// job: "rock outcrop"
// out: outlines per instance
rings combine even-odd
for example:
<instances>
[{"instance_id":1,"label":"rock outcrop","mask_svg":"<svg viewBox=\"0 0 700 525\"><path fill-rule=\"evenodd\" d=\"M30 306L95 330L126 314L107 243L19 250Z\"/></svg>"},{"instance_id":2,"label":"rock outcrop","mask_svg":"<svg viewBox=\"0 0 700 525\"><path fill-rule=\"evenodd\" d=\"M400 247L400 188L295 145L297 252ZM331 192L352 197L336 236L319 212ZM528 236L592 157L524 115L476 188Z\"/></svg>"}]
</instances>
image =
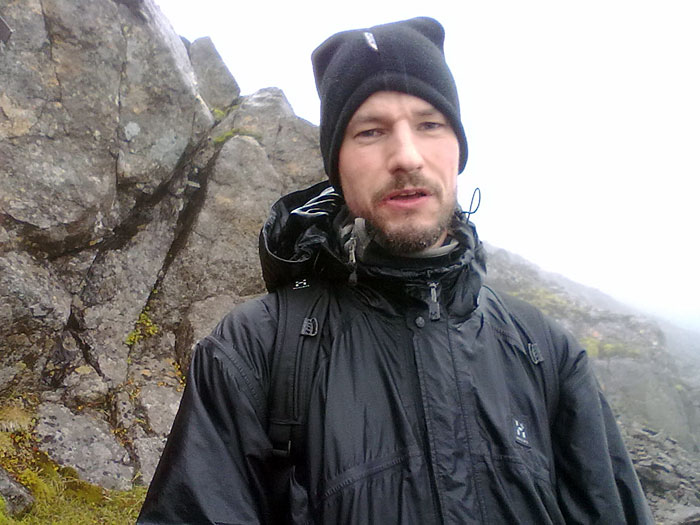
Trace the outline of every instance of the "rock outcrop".
<instances>
[{"instance_id":1,"label":"rock outcrop","mask_svg":"<svg viewBox=\"0 0 700 525\"><path fill-rule=\"evenodd\" d=\"M0 466L0 489L11 512L30 505L28 497L12 478L12 466L1 463L5 438L23 432L31 444L57 464L72 468L82 479L104 487L121 489L150 481L178 405L192 346L233 306L264 291L257 259L257 235L271 204L285 192L323 179L317 128L295 116L281 91L271 88L243 97L209 38L186 43L177 36L151 0L94 0L83 4L64 0L11 0L3 4L2 15L15 31L5 44L0 41ZM620 412L645 425L627 434L643 482L657 510L667 523L690 523L698 501L696 460L673 458L681 444L692 449L697 428L687 421L687 405L669 377L661 379L659 368L673 373L673 363L664 351L663 334L651 325L626 319L635 327L620 337L622 318L583 312L558 298L551 306L578 336L597 346L602 381ZM668 413L663 418L647 404L629 404L644 390L632 381L643 361L638 354L656 356L655 379ZM546 304L552 296L536 297L530 274L520 273L520 292L494 257L493 277L505 287ZM656 424L669 430L670 441L647 430ZM615 379L625 365L629 382Z\"/></svg>"},{"instance_id":2,"label":"rock outcrop","mask_svg":"<svg viewBox=\"0 0 700 525\"><path fill-rule=\"evenodd\" d=\"M72 467L84 480L109 488L127 488L133 483L149 483L176 411L191 347L235 304L264 290L257 259L257 234L271 204L286 190L319 181L323 175L316 128L295 116L281 91L272 88L240 99L238 86L207 37L187 45L174 32L153 2L100 0L81 6L65 0L39 0L6 4L2 14L15 30L10 40L0 48L0 408L32 395L33 403L24 403L37 419L32 430L36 446L58 464ZM10 433L15 429L6 424L0 431Z\"/></svg>"}]
</instances>

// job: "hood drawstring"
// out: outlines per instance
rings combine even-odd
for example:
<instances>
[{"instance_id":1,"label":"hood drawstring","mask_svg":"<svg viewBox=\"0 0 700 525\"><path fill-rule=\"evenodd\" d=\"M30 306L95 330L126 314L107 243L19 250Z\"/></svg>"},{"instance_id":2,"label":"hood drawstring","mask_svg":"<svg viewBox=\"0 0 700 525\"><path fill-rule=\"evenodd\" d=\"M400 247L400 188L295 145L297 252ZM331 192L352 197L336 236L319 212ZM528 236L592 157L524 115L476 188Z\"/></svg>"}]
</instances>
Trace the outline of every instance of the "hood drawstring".
<instances>
[{"instance_id":1,"label":"hood drawstring","mask_svg":"<svg viewBox=\"0 0 700 525\"><path fill-rule=\"evenodd\" d=\"M481 201L481 191L479 187L476 187L473 192L469 208L469 210L461 212L466 219L469 223L472 215L476 213L480 207ZM475 204L475 199L476 201L476 207Z\"/></svg>"}]
</instances>

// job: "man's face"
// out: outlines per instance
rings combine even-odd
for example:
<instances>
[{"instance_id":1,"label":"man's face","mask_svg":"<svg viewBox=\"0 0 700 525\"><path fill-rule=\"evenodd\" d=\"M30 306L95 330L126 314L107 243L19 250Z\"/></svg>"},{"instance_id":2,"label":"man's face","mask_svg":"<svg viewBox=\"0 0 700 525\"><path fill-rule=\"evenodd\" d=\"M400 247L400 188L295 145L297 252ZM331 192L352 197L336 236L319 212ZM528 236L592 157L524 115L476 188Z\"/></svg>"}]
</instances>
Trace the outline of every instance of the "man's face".
<instances>
[{"instance_id":1,"label":"man's face","mask_svg":"<svg viewBox=\"0 0 700 525\"><path fill-rule=\"evenodd\" d=\"M459 159L459 145L455 134L445 117L429 103L414 96L397 92L381 91L373 94L358 108L347 126L339 155L339 174L344 197L351 212L356 216L364 218L377 230L379 241L394 253L410 253L441 244L445 238L456 203L456 189Z\"/></svg>"}]
</instances>

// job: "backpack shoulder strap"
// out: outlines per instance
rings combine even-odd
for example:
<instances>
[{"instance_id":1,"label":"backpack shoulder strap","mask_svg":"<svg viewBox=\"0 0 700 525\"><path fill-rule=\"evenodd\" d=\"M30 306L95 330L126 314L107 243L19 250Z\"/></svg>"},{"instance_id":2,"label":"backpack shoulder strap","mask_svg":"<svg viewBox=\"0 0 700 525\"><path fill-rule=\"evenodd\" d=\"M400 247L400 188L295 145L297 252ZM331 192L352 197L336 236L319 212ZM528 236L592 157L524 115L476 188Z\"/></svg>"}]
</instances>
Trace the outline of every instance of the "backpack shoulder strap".
<instances>
[{"instance_id":1,"label":"backpack shoulder strap","mask_svg":"<svg viewBox=\"0 0 700 525\"><path fill-rule=\"evenodd\" d=\"M518 331L529 356L531 363L541 368L544 381L547 409L551 421L555 414L559 396L559 381L553 342L544 316L540 310L524 301L508 296L503 297L490 287L484 286L507 313Z\"/></svg>"},{"instance_id":2,"label":"backpack shoulder strap","mask_svg":"<svg viewBox=\"0 0 700 525\"><path fill-rule=\"evenodd\" d=\"M268 404L268 435L272 443L274 456L285 458L293 458L301 452L306 422L307 408L313 374L316 366L321 340L321 333L328 309L329 297L326 286L323 282L306 279L299 279L294 282L277 289L279 314L275 348L272 363Z\"/></svg>"}]
</instances>

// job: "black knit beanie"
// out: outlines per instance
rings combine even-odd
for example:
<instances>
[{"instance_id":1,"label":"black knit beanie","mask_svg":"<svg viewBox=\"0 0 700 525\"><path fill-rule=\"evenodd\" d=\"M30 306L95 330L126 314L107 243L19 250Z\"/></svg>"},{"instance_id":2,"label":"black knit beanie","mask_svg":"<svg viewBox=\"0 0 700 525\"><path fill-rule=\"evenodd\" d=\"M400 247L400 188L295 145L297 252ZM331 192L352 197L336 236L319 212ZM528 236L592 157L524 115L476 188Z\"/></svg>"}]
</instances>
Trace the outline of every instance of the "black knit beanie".
<instances>
[{"instance_id":1,"label":"black knit beanie","mask_svg":"<svg viewBox=\"0 0 700 525\"><path fill-rule=\"evenodd\" d=\"M340 191L338 168L338 158L346 127L358 107L372 94L379 91L397 91L416 96L430 103L448 119L458 139L460 150L459 173L465 168L468 153L466 137L461 123L457 89L452 75L445 61L443 46L445 34L442 25L432 18L421 17L363 29L340 32L330 37L313 52L312 60L317 88L321 102L320 144L325 170L333 186Z\"/></svg>"}]
</instances>

